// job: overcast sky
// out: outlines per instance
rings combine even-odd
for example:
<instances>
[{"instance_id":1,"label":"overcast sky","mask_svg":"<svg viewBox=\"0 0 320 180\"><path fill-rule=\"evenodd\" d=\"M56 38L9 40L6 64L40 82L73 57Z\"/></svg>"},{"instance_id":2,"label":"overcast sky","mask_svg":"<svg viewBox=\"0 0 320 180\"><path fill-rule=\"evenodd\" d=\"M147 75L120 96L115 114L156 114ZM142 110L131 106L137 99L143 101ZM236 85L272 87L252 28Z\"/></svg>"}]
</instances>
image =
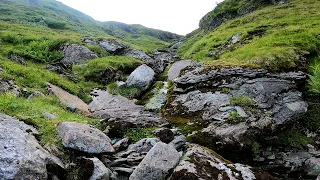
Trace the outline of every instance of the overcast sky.
<instances>
[{"instance_id":1,"label":"overcast sky","mask_svg":"<svg viewBox=\"0 0 320 180\"><path fill-rule=\"evenodd\" d=\"M216 1L220 2L223 0L57 0L90 16L99 21L116 21L131 24L140 24L149 27L168 31L183 35L184 35L198 28L199 21L206 13L210 11L216 6Z\"/></svg>"}]
</instances>

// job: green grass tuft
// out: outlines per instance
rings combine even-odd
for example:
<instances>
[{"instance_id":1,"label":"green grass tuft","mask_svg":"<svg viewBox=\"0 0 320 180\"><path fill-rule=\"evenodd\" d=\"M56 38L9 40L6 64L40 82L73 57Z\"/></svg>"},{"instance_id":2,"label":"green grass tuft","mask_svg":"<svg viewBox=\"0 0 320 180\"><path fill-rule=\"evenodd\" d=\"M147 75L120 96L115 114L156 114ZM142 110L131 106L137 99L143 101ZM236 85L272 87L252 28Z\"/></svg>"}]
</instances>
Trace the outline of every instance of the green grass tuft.
<instances>
[{"instance_id":1,"label":"green grass tuft","mask_svg":"<svg viewBox=\"0 0 320 180\"><path fill-rule=\"evenodd\" d=\"M121 94L120 95L128 98L129 99L133 99L137 97L139 94L140 96L141 90L138 88L134 87L130 87L124 86L118 87L118 84L116 82L112 82L114 83L111 83L107 86L108 90L109 93L115 95Z\"/></svg>"},{"instance_id":2,"label":"green grass tuft","mask_svg":"<svg viewBox=\"0 0 320 180\"><path fill-rule=\"evenodd\" d=\"M312 75L309 76L310 79L309 80L310 88L311 92L316 94L320 94L320 63L316 62L318 63L316 63L310 67L312 68L311 69Z\"/></svg>"},{"instance_id":3,"label":"green grass tuft","mask_svg":"<svg viewBox=\"0 0 320 180\"><path fill-rule=\"evenodd\" d=\"M136 142L144 138L153 138L155 137L151 132L157 128L139 128L137 129L131 129L126 132L124 136L124 137L128 138L135 143Z\"/></svg>"},{"instance_id":4,"label":"green grass tuft","mask_svg":"<svg viewBox=\"0 0 320 180\"><path fill-rule=\"evenodd\" d=\"M62 105L58 99L54 96L48 96L35 98L28 100L24 98L18 97L12 94L0 94L0 112L12 116L14 116L30 125L34 125L38 130L40 134L40 141L41 145L50 145L55 144L56 146L59 142L59 140L55 126L61 122L66 121L78 122L82 123L91 124L99 127L99 120L86 117L83 115L75 113L68 111L66 107ZM43 117L43 112L46 112L60 116L55 120L48 120Z\"/></svg>"},{"instance_id":5,"label":"green grass tuft","mask_svg":"<svg viewBox=\"0 0 320 180\"><path fill-rule=\"evenodd\" d=\"M230 98L230 104L236 106L248 107L252 107L255 106L255 103L250 97L246 96L234 96Z\"/></svg>"}]
</instances>

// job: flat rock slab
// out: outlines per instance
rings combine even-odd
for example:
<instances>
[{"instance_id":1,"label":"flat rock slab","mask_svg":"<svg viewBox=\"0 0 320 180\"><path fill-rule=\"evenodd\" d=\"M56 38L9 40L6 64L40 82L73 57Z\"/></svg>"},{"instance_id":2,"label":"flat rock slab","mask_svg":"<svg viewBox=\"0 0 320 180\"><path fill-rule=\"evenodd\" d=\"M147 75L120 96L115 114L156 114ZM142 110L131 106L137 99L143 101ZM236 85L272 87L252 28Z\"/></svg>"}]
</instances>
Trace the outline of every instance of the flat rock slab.
<instances>
[{"instance_id":1,"label":"flat rock slab","mask_svg":"<svg viewBox=\"0 0 320 180\"><path fill-rule=\"evenodd\" d=\"M88 109L88 105L81 100L81 99L76 96L71 94L57 86L47 83L48 85L48 90L58 97L60 101L70 109L70 110L75 111L82 113L86 115L91 115L91 114Z\"/></svg>"},{"instance_id":2,"label":"flat rock slab","mask_svg":"<svg viewBox=\"0 0 320 180\"><path fill-rule=\"evenodd\" d=\"M92 102L89 104L89 108L92 113L93 111L93 115L100 118L105 118L100 115L107 114L111 117L116 117L126 112L131 113L135 113L144 110L144 106L137 105L135 104L135 100L130 100L122 96L118 95L113 95L106 91L100 90L95 90L91 93L96 97L94 97Z\"/></svg>"},{"instance_id":3,"label":"flat rock slab","mask_svg":"<svg viewBox=\"0 0 320 180\"><path fill-rule=\"evenodd\" d=\"M172 146L161 142L159 142L148 152L146 156L138 166L133 172L129 178L129 180L140 180L144 179L153 180L159 180L163 179L168 175L169 171L175 167L178 164L180 156L176 149Z\"/></svg>"},{"instance_id":4,"label":"flat rock slab","mask_svg":"<svg viewBox=\"0 0 320 180\"><path fill-rule=\"evenodd\" d=\"M150 112L146 111L144 107L140 105L135 105L135 100L130 100L126 98L119 95L113 95L105 91L99 90L95 90L92 94L96 96L93 100L89 105L89 109L93 114L93 116L97 118L104 119L111 128L116 126L118 130L119 129L126 130L127 128L131 128L148 127L160 125L165 123L166 121L159 116L155 113Z\"/></svg>"},{"instance_id":5,"label":"flat rock slab","mask_svg":"<svg viewBox=\"0 0 320 180\"><path fill-rule=\"evenodd\" d=\"M32 127L12 117L1 114L0 115L0 179L47 179L48 175L46 166L50 164L63 169L64 167L63 163L56 157L52 155L40 146L38 142L32 133L37 134L37 131Z\"/></svg>"},{"instance_id":6,"label":"flat rock slab","mask_svg":"<svg viewBox=\"0 0 320 180\"><path fill-rule=\"evenodd\" d=\"M168 80L172 80L171 81L176 78L180 76L181 71L187 67L192 67L196 65L196 63L194 61L190 60L182 60L177 62L176 62L173 64L172 65L168 72Z\"/></svg>"},{"instance_id":7,"label":"flat rock slab","mask_svg":"<svg viewBox=\"0 0 320 180\"><path fill-rule=\"evenodd\" d=\"M113 153L114 149L111 144L111 141L109 137L99 130L88 125L72 122L61 122L57 127L58 133L62 140L64 147L74 149L85 152L90 153L98 154L101 153Z\"/></svg>"}]
</instances>

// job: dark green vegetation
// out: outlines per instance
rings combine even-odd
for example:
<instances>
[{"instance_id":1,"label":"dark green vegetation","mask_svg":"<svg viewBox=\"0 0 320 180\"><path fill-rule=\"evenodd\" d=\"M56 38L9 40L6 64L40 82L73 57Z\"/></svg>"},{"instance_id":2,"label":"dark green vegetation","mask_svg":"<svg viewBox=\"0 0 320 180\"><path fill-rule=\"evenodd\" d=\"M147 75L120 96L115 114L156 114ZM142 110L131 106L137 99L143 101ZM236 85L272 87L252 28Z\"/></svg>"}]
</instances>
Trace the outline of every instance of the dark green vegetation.
<instances>
[{"instance_id":1,"label":"dark green vegetation","mask_svg":"<svg viewBox=\"0 0 320 180\"><path fill-rule=\"evenodd\" d=\"M131 129L127 130L125 134L124 133L124 137L129 138L132 142L136 142L144 138L151 138L155 137L152 133L152 131L156 129L157 128L141 128L137 129Z\"/></svg>"},{"instance_id":2,"label":"dark green vegetation","mask_svg":"<svg viewBox=\"0 0 320 180\"><path fill-rule=\"evenodd\" d=\"M236 18L225 23L220 26L213 31L206 33L205 29L200 29L194 32L188 40L180 49L180 55L184 58L191 58L206 62L210 65L219 66L243 66L259 68L260 67L276 71L288 70L294 68L298 68L302 69L307 67L303 57L311 57L319 55L320 40L319 36L320 20L320 2L307 0L291 0L289 3L281 5L270 5L260 10L255 11L245 16ZM231 12L245 1L235 1L229 0L228 2L233 2L238 5L231 7ZM220 9L229 9L227 3L221 3ZM235 35L239 35L238 41L234 43L230 41ZM212 15L218 14L220 10L215 10ZM213 17L207 19L213 21Z\"/></svg>"},{"instance_id":3,"label":"dark green vegetation","mask_svg":"<svg viewBox=\"0 0 320 180\"><path fill-rule=\"evenodd\" d=\"M274 144L284 148L289 147L291 147L301 149L305 148L307 144L313 143L314 142L313 138L308 137L303 134L298 130L293 128L279 133L277 136L277 139L275 143L274 141Z\"/></svg>"}]
</instances>

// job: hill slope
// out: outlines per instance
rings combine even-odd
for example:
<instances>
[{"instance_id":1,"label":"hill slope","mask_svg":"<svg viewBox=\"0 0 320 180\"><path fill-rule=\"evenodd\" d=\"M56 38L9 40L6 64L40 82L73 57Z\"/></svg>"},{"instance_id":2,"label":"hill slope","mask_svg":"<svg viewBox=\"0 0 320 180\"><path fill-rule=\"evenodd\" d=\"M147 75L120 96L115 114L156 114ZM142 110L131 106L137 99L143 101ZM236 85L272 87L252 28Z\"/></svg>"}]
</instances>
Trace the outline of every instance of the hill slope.
<instances>
[{"instance_id":1,"label":"hill slope","mask_svg":"<svg viewBox=\"0 0 320 180\"><path fill-rule=\"evenodd\" d=\"M262 67L271 70L282 70L300 67L306 71L305 58L311 59L318 56L320 42L318 29L320 28L320 2L307 0L293 0L284 4L273 5L262 3L257 8L258 10L246 15L233 14L239 12L247 3L239 3L244 1L238 1L228 0L218 5L216 9L208 14L201 22L201 28L191 34L188 40L180 49L180 55L184 58L193 58L198 60L207 62L212 65L223 65L221 66L237 65L255 67ZM226 23L221 22L221 14L226 15L225 11L233 15ZM238 3L235 7L228 9L226 3Z\"/></svg>"},{"instance_id":2,"label":"hill slope","mask_svg":"<svg viewBox=\"0 0 320 180\"><path fill-rule=\"evenodd\" d=\"M112 37L112 36L126 42L134 44L140 42L140 44L145 41L153 47L155 48L160 45L165 45L169 42L180 37L179 35L173 33L157 30L135 25L129 25L122 23L107 22L105 23L99 22L81 12L78 11L54 0L5 0L0 2L0 15L1 13L0 21L6 21L12 23L24 24L33 27L48 28L62 30L68 30L76 32L86 36ZM140 40L134 40L134 38L138 38Z\"/></svg>"}]
</instances>

